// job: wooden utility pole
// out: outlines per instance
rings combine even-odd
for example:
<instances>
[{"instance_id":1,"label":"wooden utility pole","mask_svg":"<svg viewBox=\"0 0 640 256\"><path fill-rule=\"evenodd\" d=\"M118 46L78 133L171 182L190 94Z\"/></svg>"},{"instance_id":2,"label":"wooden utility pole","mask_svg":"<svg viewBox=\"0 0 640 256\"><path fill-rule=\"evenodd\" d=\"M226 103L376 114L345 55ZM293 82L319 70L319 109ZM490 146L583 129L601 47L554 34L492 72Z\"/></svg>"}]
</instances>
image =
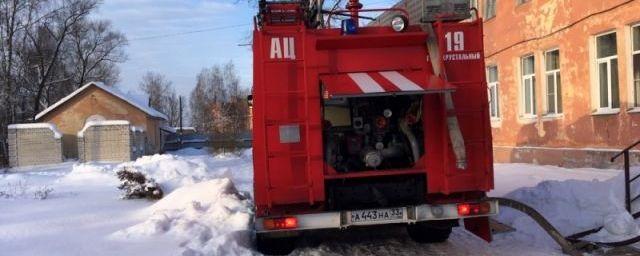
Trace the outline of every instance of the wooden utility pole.
<instances>
[{"instance_id":1,"label":"wooden utility pole","mask_svg":"<svg viewBox=\"0 0 640 256\"><path fill-rule=\"evenodd\" d=\"M183 133L183 113L182 100L182 96L179 96L179 123L180 129L179 127L180 135L184 134Z\"/></svg>"}]
</instances>

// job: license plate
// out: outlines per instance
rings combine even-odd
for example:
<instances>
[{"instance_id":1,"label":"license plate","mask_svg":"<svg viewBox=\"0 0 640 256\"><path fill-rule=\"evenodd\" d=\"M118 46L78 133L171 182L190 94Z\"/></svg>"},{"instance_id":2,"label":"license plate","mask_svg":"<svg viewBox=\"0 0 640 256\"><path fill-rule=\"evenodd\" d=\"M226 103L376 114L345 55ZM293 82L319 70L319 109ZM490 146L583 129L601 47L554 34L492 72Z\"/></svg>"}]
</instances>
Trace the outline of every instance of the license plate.
<instances>
[{"instance_id":1,"label":"license plate","mask_svg":"<svg viewBox=\"0 0 640 256\"><path fill-rule=\"evenodd\" d=\"M363 210L353 211L350 213L351 223L354 224L359 224L387 222L395 220L400 220L404 219L404 208L390 208L388 209L379 209Z\"/></svg>"}]
</instances>

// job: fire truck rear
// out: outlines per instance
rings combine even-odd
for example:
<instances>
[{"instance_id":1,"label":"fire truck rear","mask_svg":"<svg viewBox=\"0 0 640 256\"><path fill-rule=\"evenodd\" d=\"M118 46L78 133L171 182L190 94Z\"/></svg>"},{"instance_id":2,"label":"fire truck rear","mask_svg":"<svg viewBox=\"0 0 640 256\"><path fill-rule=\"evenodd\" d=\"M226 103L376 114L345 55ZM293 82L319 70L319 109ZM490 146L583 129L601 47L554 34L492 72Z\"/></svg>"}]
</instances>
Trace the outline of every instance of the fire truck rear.
<instances>
[{"instance_id":1,"label":"fire truck rear","mask_svg":"<svg viewBox=\"0 0 640 256\"><path fill-rule=\"evenodd\" d=\"M472 16L466 1L451 1L438 5L423 3L424 16L419 24L409 24L407 12L402 8L379 9L363 9L358 0L350 0L343 10L322 10L322 0L314 2L298 1L273 2L261 0L253 34L254 78L252 97L253 110L255 226L257 249L265 254L287 254L294 249L293 239L308 231L322 229L346 229L353 226L394 224L406 225L410 237L418 242L441 242L447 239L453 227L462 224L466 229L487 241L491 240L488 216L498 213L498 202L486 199L486 193L493 188L493 169L491 135L482 38L482 21ZM367 14L383 12L397 14L388 23L377 26L359 26Z\"/></svg>"}]
</instances>

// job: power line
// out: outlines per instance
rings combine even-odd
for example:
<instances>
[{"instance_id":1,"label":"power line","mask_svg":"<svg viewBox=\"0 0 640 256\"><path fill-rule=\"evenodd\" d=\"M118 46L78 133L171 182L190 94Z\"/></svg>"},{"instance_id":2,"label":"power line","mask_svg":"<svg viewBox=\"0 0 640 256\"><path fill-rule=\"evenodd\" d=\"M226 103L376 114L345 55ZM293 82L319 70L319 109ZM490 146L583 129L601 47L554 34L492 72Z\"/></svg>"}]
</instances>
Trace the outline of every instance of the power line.
<instances>
[{"instance_id":1,"label":"power line","mask_svg":"<svg viewBox=\"0 0 640 256\"><path fill-rule=\"evenodd\" d=\"M386 4L390 4L395 5L395 4L400 2L401 1L393 0L386 0L382 1L378 1L370 3L365 3L367 2L363 3L367 5L371 6L369 5Z\"/></svg>"},{"instance_id":2,"label":"power line","mask_svg":"<svg viewBox=\"0 0 640 256\"><path fill-rule=\"evenodd\" d=\"M214 31L247 26L252 24L246 23L244 24L240 24L225 26L208 28L196 30L180 32L167 34L163 34L148 36L132 38L127 41L140 41L156 39L172 37L185 35L198 33ZM382 1L378 1L368 4L371 5L386 3L393 3L398 2L395 0L386 0ZM337 1L336 5L341 1Z\"/></svg>"},{"instance_id":3,"label":"power line","mask_svg":"<svg viewBox=\"0 0 640 256\"><path fill-rule=\"evenodd\" d=\"M150 36L140 37L129 39L129 41L139 41L155 39L171 37L179 36L197 33L207 32L227 29L247 26L251 24L248 23L244 23L246 24L240 24L225 26L208 28L196 30L180 32L167 34L163 34Z\"/></svg>"},{"instance_id":4,"label":"power line","mask_svg":"<svg viewBox=\"0 0 640 256\"><path fill-rule=\"evenodd\" d=\"M505 51L518 45L526 43L532 41L534 41L550 37L560 32L570 28L594 16L602 14L613 10L628 4L636 0L628 0L612 7L607 9L590 14L579 19L567 25L549 33L545 35L526 39L512 44L499 50L485 56L485 58L490 58Z\"/></svg>"}]
</instances>

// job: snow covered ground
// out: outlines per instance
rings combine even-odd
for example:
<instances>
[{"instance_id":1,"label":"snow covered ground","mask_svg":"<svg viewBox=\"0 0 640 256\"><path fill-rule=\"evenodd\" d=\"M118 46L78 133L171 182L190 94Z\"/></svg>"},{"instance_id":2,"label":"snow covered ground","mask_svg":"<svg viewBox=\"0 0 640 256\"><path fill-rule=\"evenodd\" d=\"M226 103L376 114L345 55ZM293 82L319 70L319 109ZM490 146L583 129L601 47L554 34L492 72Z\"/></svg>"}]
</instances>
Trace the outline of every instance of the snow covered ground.
<instances>
[{"instance_id":1,"label":"snow covered ground","mask_svg":"<svg viewBox=\"0 0 640 256\"><path fill-rule=\"evenodd\" d=\"M0 176L0 255L248 255L257 254L251 247L251 218L252 175L251 152L212 156L204 150L187 149L171 154L149 156L123 164L98 163L82 164L69 162L58 165L13 169ZM527 203L539 210L565 235L607 223L606 229L589 238L595 240L618 239L638 234L637 225L625 215L622 205L622 179L618 170L576 169L520 164L496 164L496 189L490 195L510 197ZM559 247L527 217L504 207L498 219L502 222L515 227L518 231L495 235L493 243L488 244L460 228L455 228L451 237L446 243L431 245L418 244L411 241L402 227L362 228L340 232L332 231L320 232L302 239L294 255L512 255L560 255ZM115 171L125 167L133 168L155 179L165 192L165 198L155 202L144 200L121 200Z\"/></svg>"}]
</instances>

